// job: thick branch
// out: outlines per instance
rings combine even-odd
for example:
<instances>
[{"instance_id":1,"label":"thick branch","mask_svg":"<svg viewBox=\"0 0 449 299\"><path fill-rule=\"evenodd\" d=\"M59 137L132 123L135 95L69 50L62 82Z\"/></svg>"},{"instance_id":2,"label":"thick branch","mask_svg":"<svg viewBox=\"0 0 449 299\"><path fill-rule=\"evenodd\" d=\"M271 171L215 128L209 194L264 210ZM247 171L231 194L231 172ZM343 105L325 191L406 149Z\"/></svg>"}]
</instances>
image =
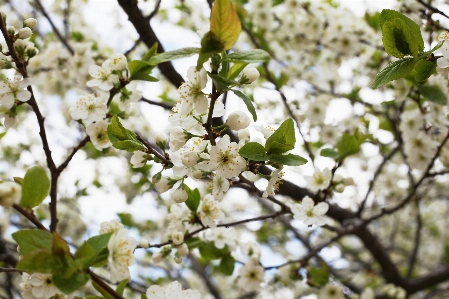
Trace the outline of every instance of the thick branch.
<instances>
[{"instance_id":1,"label":"thick branch","mask_svg":"<svg viewBox=\"0 0 449 299\"><path fill-rule=\"evenodd\" d=\"M150 48L154 43L158 42L158 52L163 52L165 51L163 47L158 39L149 23L148 19L144 16L138 7L137 0L118 0L119 4L128 16L129 20L133 25L140 36L140 39ZM158 65L159 68L162 73L174 86L179 87L184 81L181 75L174 69L173 65L169 62L165 62Z\"/></svg>"}]
</instances>

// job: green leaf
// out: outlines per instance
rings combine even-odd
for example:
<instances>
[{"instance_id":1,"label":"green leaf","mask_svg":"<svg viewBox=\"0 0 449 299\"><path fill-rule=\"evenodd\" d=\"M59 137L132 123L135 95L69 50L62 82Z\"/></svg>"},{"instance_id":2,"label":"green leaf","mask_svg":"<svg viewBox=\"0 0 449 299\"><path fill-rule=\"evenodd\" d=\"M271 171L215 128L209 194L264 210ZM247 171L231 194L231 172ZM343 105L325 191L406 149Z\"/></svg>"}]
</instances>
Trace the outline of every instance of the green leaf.
<instances>
[{"instance_id":1,"label":"green leaf","mask_svg":"<svg viewBox=\"0 0 449 299\"><path fill-rule=\"evenodd\" d=\"M111 122L108 127L108 135L112 143L119 141L132 140L137 140L135 133L129 130L125 129L121 123L119 118L115 115L111 118Z\"/></svg>"},{"instance_id":2,"label":"green leaf","mask_svg":"<svg viewBox=\"0 0 449 299\"><path fill-rule=\"evenodd\" d=\"M232 80L236 78L241 72L248 64L249 63L234 63L232 67L230 69L228 73L227 78L228 80Z\"/></svg>"},{"instance_id":3,"label":"green leaf","mask_svg":"<svg viewBox=\"0 0 449 299\"><path fill-rule=\"evenodd\" d=\"M242 99L246 106L248 110L251 114L253 116L253 120L256 121L257 121L257 116L256 111L254 107L253 103L249 97L239 90L231 89L232 92L236 95Z\"/></svg>"},{"instance_id":4,"label":"green leaf","mask_svg":"<svg viewBox=\"0 0 449 299\"><path fill-rule=\"evenodd\" d=\"M328 283L329 279L329 275L330 271L329 268L325 262L321 262L321 268L316 267L312 267L308 269L307 270L308 283L313 286L318 287L324 286L324 285Z\"/></svg>"},{"instance_id":5,"label":"green leaf","mask_svg":"<svg viewBox=\"0 0 449 299\"><path fill-rule=\"evenodd\" d=\"M185 203L189 208L191 211L196 212L200 203L201 196L199 191L197 188L193 190L192 190L186 185L184 185L184 187L188 195L188 198Z\"/></svg>"},{"instance_id":6,"label":"green leaf","mask_svg":"<svg viewBox=\"0 0 449 299\"><path fill-rule=\"evenodd\" d=\"M402 14L393 10L383 9L379 16L379 24L380 28L383 28L384 23L388 21L392 22L396 19L400 19L405 25L407 29L413 38L414 42L417 46L419 51L424 51L424 43L419 25L417 24L409 18Z\"/></svg>"},{"instance_id":7,"label":"green leaf","mask_svg":"<svg viewBox=\"0 0 449 299\"><path fill-rule=\"evenodd\" d=\"M81 245L76 252L74 256L76 260L80 260L83 266L87 268L98 262L97 258L101 255L102 252L107 246L112 233L103 234L96 236L90 238Z\"/></svg>"},{"instance_id":8,"label":"green leaf","mask_svg":"<svg viewBox=\"0 0 449 299\"><path fill-rule=\"evenodd\" d=\"M273 154L281 154L293 149L296 142L294 124L293 120L290 118L283 122L279 128L267 139L265 147L266 152L270 155Z\"/></svg>"},{"instance_id":9,"label":"green leaf","mask_svg":"<svg viewBox=\"0 0 449 299\"><path fill-rule=\"evenodd\" d=\"M240 34L241 29L241 25L240 20L237 13L234 8L230 0L215 0L212 9L210 21L210 29L220 40L224 46L224 50L230 49L237 40Z\"/></svg>"},{"instance_id":10,"label":"green leaf","mask_svg":"<svg viewBox=\"0 0 449 299\"><path fill-rule=\"evenodd\" d=\"M229 276L233 274L235 263L235 259L230 254L226 254L222 259L218 267L217 266L217 270L226 275Z\"/></svg>"},{"instance_id":11,"label":"green leaf","mask_svg":"<svg viewBox=\"0 0 449 299\"><path fill-rule=\"evenodd\" d=\"M148 62L141 60L134 60L130 62L129 61L128 67L130 71L131 75L131 80L135 74L140 73L149 74L151 71L155 66L148 63Z\"/></svg>"},{"instance_id":12,"label":"green leaf","mask_svg":"<svg viewBox=\"0 0 449 299\"><path fill-rule=\"evenodd\" d=\"M420 82L424 81L430 77L435 71L437 66L437 61L420 60L416 65L414 69L415 73L414 79L418 82Z\"/></svg>"},{"instance_id":13,"label":"green leaf","mask_svg":"<svg viewBox=\"0 0 449 299\"><path fill-rule=\"evenodd\" d=\"M413 69L417 61L412 57L407 57L398 60L391 63L380 72L377 75L373 83L372 88L375 89L391 81L406 77Z\"/></svg>"},{"instance_id":14,"label":"green leaf","mask_svg":"<svg viewBox=\"0 0 449 299\"><path fill-rule=\"evenodd\" d=\"M12 238L16 241L19 246L19 251L22 256L24 256L35 250L40 249L52 250L53 239L53 235L49 232L44 230L36 229L23 229L12 234Z\"/></svg>"},{"instance_id":15,"label":"green leaf","mask_svg":"<svg viewBox=\"0 0 449 299\"><path fill-rule=\"evenodd\" d=\"M193 237L186 240L185 241L185 242L190 250L194 250L192 249L197 248L200 246L204 243L200 238Z\"/></svg>"},{"instance_id":16,"label":"green leaf","mask_svg":"<svg viewBox=\"0 0 449 299\"><path fill-rule=\"evenodd\" d=\"M266 51L259 49L254 49L252 50L240 51L232 53L228 55L225 55L222 59L222 61L234 62L239 63L251 63L266 62L270 60L270 56Z\"/></svg>"},{"instance_id":17,"label":"green leaf","mask_svg":"<svg viewBox=\"0 0 449 299\"><path fill-rule=\"evenodd\" d=\"M55 256L51 250L47 249L37 249L23 256L16 265L16 269L29 273L44 273L53 274L58 272L63 268L63 264L59 257Z\"/></svg>"},{"instance_id":18,"label":"green leaf","mask_svg":"<svg viewBox=\"0 0 449 299\"><path fill-rule=\"evenodd\" d=\"M308 161L304 158L300 156L292 154L283 155L277 154L272 154L274 155L269 155L269 161L272 162L279 164L291 166L300 166L306 164Z\"/></svg>"},{"instance_id":19,"label":"green leaf","mask_svg":"<svg viewBox=\"0 0 449 299\"><path fill-rule=\"evenodd\" d=\"M227 90L230 83L229 83L227 79L222 77L219 75L208 72L209 77L212 79L214 85L217 89L219 92Z\"/></svg>"},{"instance_id":20,"label":"green leaf","mask_svg":"<svg viewBox=\"0 0 449 299\"><path fill-rule=\"evenodd\" d=\"M265 148L260 144L256 142L248 142L239 150L239 154L244 157L251 160L256 161L266 161L270 159L270 158L265 152Z\"/></svg>"},{"instance_id":21,"label":"green leaf","mask_svg":"<svg viewBox=\"0 0 449 299\"><path fill-rule=\"evenodd\" d=\"M387 21L383 24L382 29L382 38L383 44L388 54L395 57L400 58L404 57L406 55L411 55L415 57L418 55L418 46L414 38L403 20L397 18L392 21Z\"/></svg>"},{"instance_id":22,"label":"green leaf","mask_svg":"<svg viewBox=\"0 0 449 299\"><path fill-rule=\"evenodd\" d=\"M115 148L124 150L132 152L138 150L144 150L145 148L141 142L137 138L135 133L123 127L117 115L114 115L111 120L111 124L109 124L107 130L109 138L112 144Z\"/></svg>"},{"instance_id":23,"label":"green leaf","mask_svg":"<svg viewBox=\"0 0 449 299\"><path fill-rule=\"evenodd\" d=\"M159 43L155 42L142 58L142 61L146 62L150 62L150 61L153 57L153 56L157 54L158 44Z\"/></svg>"},{"instance_id":24,"label":"green leaf","mask_svg":"<svg viewBox=\"0 0 449 299\"><path fill-rule=\"evenodd\" d=\"M115 299L112 295L101 286L98 284L93 280L91 281L93 286L104 298L109 299Z\"/></svg>"},{"instance_id":25,"label":"green leaf","mask_svg":"<svg viewBox=\"0 0 449 299\"><path fill-rule=\"evenodd\" d=\"M156 78L151 76L144 72L140 72L133 74L130 79L131 81L133 80L137 80L151 82L156 82L160 81Z\"/></svg>"},{"instance_id":26,"label":"green leaf","mask_svg":"<svg viewBox=\"0 0 449 299\"><path fill-rule=\"evenodd\" d=\"M165 52L152 57L148 62L152 65L156 65L165 62L173 60L191 56L200 53L201 48L189 47L187 48L182 48L177 50Z\"/></svg>"},{"instance_id":27,"label":"green leaf","mask_svg":"<svg viewBox=\"0 0 449 299\"><path fill-rule=\"evenodd\" d=\"M139 151L143 151L145 148L141 142L139 141L131 140L127 140L125 141L118 141L113 143L113 146L118 149L123 150L130 152Z\"/></svg>"},{"instance_id":28,"label":"green leaf","mask_svg":"<svg viewBox=\"0 0 449 299\"><path fill-rule=\"evenodd\" d=\"M29 208L33 208L41 204L48 194L50 186L50 182L47 175L45 171L42 167L38 166L34 166L26 172L23 182L22 187L22 196L20 204L22 207Z\"/></svg>"},{"instance_id":29,"label":"green leaf","mask_svg":"<svg viewBox=\"0 0 449 299\"><path fill-rule=\"evenodd\" d=\"M331 158L335 160L339 159L340 156L338 152L333 149L329 148L325 148L327 149L322 149L320 153L321 156L327 157Z\"/></svg>"},{"instance_id":30,"label":"green leaf","mask_svg":"<svg viewBox=\"0 0 449 299\"><path fill-rule=\"evenodd\" d=\"M90 277L89 274L76 272L71 275L67 277L60 274L56 274L52 276L53 283L54 283L56 287L64 293L66 294L70 294L80 289L89 281Z\"/></svg>"},{"instance_id":31,"label":"green leaf","mask_svg":"<svg viewBox=\"0 0 449 299\"><path fill-rule=\"evenodd\" d=\"M222 258L227 255L229 255L228 250L226 245L223 249L219 249L215 247L213 242L206 242L208 243L204 243L198 247L199 250L202 257L206 260L213 260Z\"/></svg>"},{"instance_id":32,"label":"green leaf","mask_svg":"<svg viewBox=\"0 0 449 299\"><path fill-rule=\"evenodd\" d=\"M209 55L209 57L213 54L221 53L221 52L225 51L223 42L220 39L214 32L210 31L209 30L203 37L201 41L201 46L200 55L203 54Z\"/></svg>"},{"instance_id":33,"label":"green leaf","mask_svg":"<svg viewBox=\"0 0 449 299\"><path fill-rule=\"evenodd\" d=\"M116 291L119 295L123 296L123 293L126 286L128 282L128 279L123 279L125 280L122 280L119 284L116 289Z\"/></svg>"},{"instance_id":34,"label":"green leaf","mask_svg":"<svg viewBox=\"0 0 449 299\"><path fill-rule=\"evenodd\" d=\"M117 213L118 217L120 218L120 222L124 225L129 227L134 226L134 222L132 214L128 213Z\"/></svg>"},{"instance_id":35,"label":"green leaf","mask_svg":"<svg viewBox=\"0 0 449 299\"><path fill-rule=\"evenodd\" d=\"M422 96L427 100L439 105L446 105L447 101L447 98L443 91L437 86L435 85L423 85L418 87L418 89Z\"/></svg>"},{"instance_id":36,"label":"green leaf","mask_svg":"<svg viewBox=\"0 0 449 299\"><path fill-rule=\"evenodd\" d=\"M337 142L336 147L338 151L340 158L342 159L348 156L356 153L360 151L360 145L355 136L350 134L343 134L339 139Z\"/></svg>"}]
</instances>

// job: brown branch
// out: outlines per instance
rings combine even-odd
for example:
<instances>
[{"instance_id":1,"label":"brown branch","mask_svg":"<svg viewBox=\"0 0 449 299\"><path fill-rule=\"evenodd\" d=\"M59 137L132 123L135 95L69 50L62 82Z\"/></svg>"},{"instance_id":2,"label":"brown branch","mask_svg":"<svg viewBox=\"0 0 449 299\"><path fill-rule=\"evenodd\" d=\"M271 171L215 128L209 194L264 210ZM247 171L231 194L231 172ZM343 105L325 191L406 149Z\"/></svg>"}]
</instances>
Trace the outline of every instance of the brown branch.
<instances>
[{"instance_id":1,"label":"brown branch","mask_svg":"<svg viewBox=\"0 0 449 299\"><path fill-rule=\"evenodd\" d=\"M152 105L159 106L165 109L170 110L173 108L173 105L168 103L160 102L147 99L142 97L140 100L141 101Z\"/></svg>"},{"instance_id":2,"label":"brown branch","mask_svg":"<svg viewBox=\"0 0 449 299\"><path fill-rule=\"evenodd\" d=\"M68 157L66 159L57 169L57 173L60 174L66 168L73 157L77 152L79 150L90 141L90 137L88 136L86 136L72 151Z\"/></svg>"},{"instance_id":3,"label":"brown branch","mask_svg":"<svg viewBox=\"0 0 449 299\"><path fill-rule=\"evenodd\" d=\"M118 0L119 4L128 16L130 22L132 23L140 37L141 40L146 44L148 48L152 47L154 43L158 43L158 52L160 53L165 51L148 21L139 9L137 4L137 0ZM181 75L178 73L170 62L165 62L158 65L159 68L162 73L174 86L179 87L184 81Z\"/></svg>"},{"instance_id":4,"label":"brown branch","mask_svg":"<svg viewBox=\"0 0 449 299\"><path fill-rule=\"evenodd\" d=\"M220 299L222 298L220 293L217 287L212 281L210 276L212 276L210 274L206 273L205 269L201 263L191 254L189 252L188 258L190 259L192 266L193 270L199 275L206 285L209 291L214 297L216 299Z\"/></svg>"}]
</instances>

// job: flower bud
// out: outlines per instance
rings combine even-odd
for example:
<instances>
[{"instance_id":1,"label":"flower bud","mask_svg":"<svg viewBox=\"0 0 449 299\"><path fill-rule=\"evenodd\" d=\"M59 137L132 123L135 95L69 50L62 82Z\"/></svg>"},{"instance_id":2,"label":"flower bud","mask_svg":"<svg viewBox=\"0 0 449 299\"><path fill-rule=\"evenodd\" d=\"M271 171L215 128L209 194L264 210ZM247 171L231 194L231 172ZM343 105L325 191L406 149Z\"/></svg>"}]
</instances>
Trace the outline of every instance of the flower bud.
<instances>
[{"instance_id":1,"label":"flower bud","mask_svg":"<svg viewBox=\"0 0 449 299\"><path fill-rule=\"evenodd\" d=\"M250 133L248 129L243 129L238 131L238 136L240 140L247 139L251 138L250 137Z\"/></svg>"},{"instance_id":2,"label":"flower bud","mask_svg":"<svg viewBox=\"0 0 449 299\"><path fill-rule=\"evenodd\" d=\"M170 185L167 177L163 177L156 183L155 184L157 188L158 192L162 194L163 193L170 189L173 185Z\"/></svg>"},{"instance_id":3,"label":"flower bud","mask_svg":"<svg viewBox=\"0 0 449 299\"><path fill-rule=\"evenodd\" d=\"M232 113L231 113L228 118L226 122L226 123L230 128L232 130L239 130L244 129L248 127L250 123L250 119L249 118L244 112L240 111L236 111Z\"/></svg>"},{"instance_id":4,"label":"flower bud","mask_svg":"<svg viewBox=\"0 0 449 299\"><path fill-rule=\"evenodd\" d=\"M164 134L157 134L155 138L156 139L156 143L159 147L160 148L165 152L166 144L166 138Z\"/></svg>"},{"instance_id":5,"label":"flower bud","mask_svg":"<svg viewBox=\"0 0 449 299\"><path fill-rule=\"evenodd\" d=\"M2 18L5 25L6 25L7 15L4 13L6 12L0 11L0 14Z\"/></svg>"},{"instance_id":6,"label":"flower bud","mask_svg":"<svg viewBox=\"0 0 449 299\"><path fill-rule=\"evenodd\" d=\"M140 151L136 151L133 155L130 160L130 162L133 166L133 168L138 168L142 167L146 164L148 156L145 152Z\"/></svg>"},{"instance_id":7,"label":"flower bud","mask_svg":"<svg viewBox=\"0 0 449 299\"><path fill-rule=\"evenodd\" d=\"M153 254L152 259L154 263L159 263L163 261L164 257L161 252L160 252Z\"/></svg>"},{"instance_id":8,"label":"flower bud","mask_svg":"<svg viewBox=\"0 0 449 299\"><path fill-rule=\"evenodd\" d=\"M334 190L339 193L340 193L344 192L345 188L345 185L343 184L338 184L336 185Z\"/></svg>"},{"instance_id":9,"label":"flower bud","mask_svg":"<svg viewBox=\"0 0 449 299\"><path fill-rule=\"evenodd\" d=\"M260 75L257 69L253 67L248 67L244 69L242 73L242 76L239 82L241 84L250 84L259 78Z\"/></svg>"},{"instance_id":10,"label":"flower bud","mask_svg":"<svg viewBox=\"0 0 449 299\"><path fill-rule=\"evenodd\" d=\"M159 172L155 174L152 178L152 183L155 184L159 182L160 181L162 176L161 172Z\"/></svg>"},{"instance_id":11,"label":"flower bud","mask_svg":"<svg viewBox=\"0 0 449 299\"><path fill-rule=\"evenodd\" d=\"M27 48L26 49L26 53L29 58L31 58L37 55L39 51L37 48L33 47L29 47Z\"/></svg>"},{"instance_id":12,"label":"flower bud","mask_svg":"<svg viewBox=\"0 0 449 299\"><path fill-rule=\"evenodd\" d=\"M7 31L9 35L14 35L15 33L15 28L13 26L9 26L8 28L7 26Z\"/></svg>"},{"instance_id":13,"label":"flower bud","mask_svg":"<svg viewBox=\"0 0 449 299\"><path fill-rule=\"evenodd\" d=\"M182 164L187 167L192 167L196 165L198 161L198 156L196 152L187 152L189 153L185 153L182 158Z\"/></svg>"},{"instance_id":14,"label":"flower bud","mask_svg":"<svg viewBox=\"0 0 449 299\"><path fill-rule=\"evenodd\" d=\"M37 24L37 20L34 18L29 18L25 20L24 19L23 26L23 27L27 27L31 29L32 30L34 30L36 28Z\"/></svg>"},{"instance_id":15,"label":"flower bud","mask_svg":"<svg viewBox=\"0 0 449 299\"><path fill-rule=\"evenodd\" d=\"M174 245L179 245L183 243L184 241L184 235L183 233L176 230L175 229L172 233L172 241Z\"/></svg>"},{"instance_id":16,"label":"flower bud","mask_svg":"<svg viewBox=\"0 0 449 299\"><path fill-rule=\"evenodd\" d=\"M354 185L354 181L353 178L349 177L347 179L346 177L343 181L343 182L346 186L353 185Z\"/></svg>"},{"instance_id":17,"label":"flower bud","mask_svg":"<svg viewBox=\"0 0 449 299\"><path fill-rule=\"evenodd\" d=\"M20 185L14 182L4 182L0 183L0 206L9 207L20 202L22 189Z\"/></svg>"},{"instance_id":18,"label":"flower bud","mask_svg":"<svg viewBox=\"0 0 449 299\"><path fill-rule=\"evenodd\" d=\"M142 248L147 249L145 248L149 248L149 243L148 239L142 238L141 240L140 238L139 244L141 247Z\"/></svg>"},{"instance_id":19,"label":"flower bud","mask_svg":"<svg viewBox=\"0 0 449 299\"><path fill-rule=\"evenodd\" d=\"M196 179L202 179L203 177L203 172L200 170L195 170L193 173L193 178Z\"/></svg>"},{"instance_id":20,"label":"flower bud","mask_svg":"<svg viewBox=\"0 0 449 299\"><path fill-rule=\"evenodd\" d=\"M126 57L122 54L120 53L116 53L112 55L110 59L110 66L112 70L119 70L119 71L123 70L127 68L128 64Z\"/></svg>"},{"instance_id":21,"label":"flower bud","mask_svg":"<svg viewBox=\"0 0 449 299\"><path fill-rule=\"evenodd\" d=\"M183 189L177 189L173 194L173 198L176 203L182 203L186 201L188 197L188 196L187 192Z\"/></svg>"},{"instance_id":22,"label":"flower bud","mask_svg":"<svg viewBox=\"0 0 449 299\"><path fill-rule=\"evenodd\" d=\"M21 29L20 29L18 33L18 38L22 39L26 39L30 37L32 34L32 30L30 28L26 27L25 27Z\"/></svg>"},{"instance_id":23,"label":"flower bud","mask_svg":"<svg viewBox=\"0 0 449 299\"><path fill-rule=\"evenodd\" d=\"M186 243L182 243L181 245L177 247L179 255L181 256L185 256L189 253L189 249Z\"/></svg>"},{"instance_id":24,"label":"flower bud","mask_svg":"<svg viewBox=\"0 0 449 299\"><path fill-rule=\"evenodd\" d=\"M182 257L178 255L175 255L174 260L177 264L181 264L182 262Z\"/></svg>"}]
</instances>

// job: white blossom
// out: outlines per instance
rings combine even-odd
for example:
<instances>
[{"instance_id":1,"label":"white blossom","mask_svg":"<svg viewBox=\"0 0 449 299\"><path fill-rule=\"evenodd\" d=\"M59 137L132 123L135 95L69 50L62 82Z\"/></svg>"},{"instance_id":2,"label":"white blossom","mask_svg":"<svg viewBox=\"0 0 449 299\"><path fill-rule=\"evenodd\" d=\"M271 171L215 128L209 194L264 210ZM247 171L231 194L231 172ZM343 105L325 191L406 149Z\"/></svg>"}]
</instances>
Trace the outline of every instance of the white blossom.
<instances>
[{"instance_id":1,"label":"white blossom","mask_svg":"<svg viewBox=\"0 0 449 299\"><path fill-rule=\"evenodd\" d=\"M85 125L89 125L94 122L102 120L105 118L108 111L107 103L107 99L103 93L98 96L94 94L91 94L80 97L77 101L75 105L70 108L70 115L72 119L77 120L82 120Z\"/></svg>"},{"instance_id":2,"label":"white blossom","mask_svg":"<svg viewBox=\"0 0 449 299\"><path fill-rule=\"evenodd\" d=\"M199 291L190 289L184 290L179 282L174 281L167 285L168 286L162 287L157 285L153 285L148 288L146 292L147 299L200 299L201 295Z\"/></svg>"},{"instance_id":3,"label":"white blossom","mask_svg":"<svg viewBox=\"0 0 449 299\"><path fill-rule=\"evenodd\" d=\"M44 299L49 298L56 295L62 295L62 292L54 285L51 274L35 273L30 275L27 273L22 273L22 281L20 285L23 291L21 296L25 299Z\"/></svg>"},{"instance_id":4,"label":"white blossom","mask_svg":"<svg viewBox=\"0 0 449 299\"><path fill-rule=\"evenodd\" d=\"M242 76L239 82L242 84L250 84L255 81L259 78L260 74L256 68L254 67L246 67L242 72Z\"/></svg>"},{"instance_id":5,"label":"white blossom","mask_svg":"<svg viewBox=\"0 0 449 299\"><path fill-rule=\"evenodd\" d=\"M246 290L250 291L256 291L260 289L260 285L264 279L264 268L260 265L254 261L250 261L243 266L239 271L239 277L238 284Z\"/></svg>"},{"instance_id":6,"label":"white blossom","mask_svg":"<svg viewBox=\"0 0 449 299\"><path fill-rule=\"evenodd\" d=\"M108 126L107 122L103 120L91 124L86 127L86 132L89 136L92 143L96 149L101 150L109 147L112 145L109 138L107 130Z\"/></svg>"},{"instance_id":7,"label":"white blossom","mask_svg":"<svg viewBox=\"0 0 449 299\"><path fill-rule=\"evenodd\" d=\"M239 241L238 236L234 228L217 227L210 230L205 234L205 238L210 241L214 242L216 248L221 249L222 249L227 245L230 251L233 251L237 245Z\"/></svg>"},{"instance_id":8,"label":"white blossom","mask_svg":"<svg viewBox=\"0 0 449 299\"><path fill-rule=\"evenodd\" d=\"M109 60L104 61L101 67L97 65L91 65L88 70L89 74L94 78L85 84L89 87L94 87L98 86L101 90L108 91L112 89L114 85L119 82L119 77L115 74L112 73L113 69L111 67L111 60L107 59Z\"/></svg>"},{"instance_id":9,"label":"white blossom","mask_svg":"<svg viewBox=\"0 0 449 299\"><path fill-rule=\"evenodd\" d=\"M130 160L130 162L133 166L133 168L138 168L142 167L146 164L148 155L147 153L140 151L135 151L133 155Z\"/></svg>"},{"instance_id":10,"label":"white blossom","mask_svg":"<svg viewBox=\"0 0 449 299\"><path fill-rule=\"evenodd\" d=\"M127 237L128 232L124 227L114 233L111 237L108 243L109 256L108 257L108 264L110 272L110 279L112 283L116 283L125 279L129 279L130 275L128 267L135 263L135 259L133 253L135 249L137 244L135 239Z\"/></svg>"},{"instance_id":11,"label":"white blossom","mask_svg":"<svg viewBox=\"0 0 449 299\"><path fill-rule=\"evenodd\" d=\"M314 172L313 176L305 176L305 178L307 182L307 186L312 192L316 192L320 190L326 189L328 187L332 177L332 173L331 173L330 169L326 168L322 171L318 168L316 167L314 171Z\"/></svg>"},{"instance_id":12,"label":"white blossom","mask_svg":"<svg viewBox=\"0 0 449 299\"><path fill-rule=\"evenodd\" d=\"M188 196L187 192L183 189L182 188L178 188L173 194L173 200L177 203L181 203L186 201L188 197Z\"/></svg>"},{"instance_id":13,"label":"white blossom","mask_svg":"<svg viewBox=\"0 0 449 299\"><path fill-rule=\"evenodd\" d=\"M271 177L269 181L265 191L264 191L262 196L265 198L266 198L269 196L273 196L275 195L274 191L278 189L282 179L284 172L282 172L282 168L280 169L276 169L272 172Z\"/></svg>"},{"instance_id":14,"label":"white blossom","mask_svg":"<svg viewBox=\"0 0 449 299\"><path fill-rule=\"evenodd\" d=\"M174 245L179 245L183 243L184 241L184 234L182 232L175 230L171 232L172 240L172 241Z\"/></svg>"},{"instance_id":15,"label":"white blossom","mask_svg":"<svg viewBox=\"0 0 449 299\"><path fill-rule=\"evenodd\" d=\"M196 66L191 66L188 70L187 76L189 80L188 82L182 84L178 89L178 91L182 99L181 109L180 113L183 115L190 113L194 108L196 113L201 114L206 112L208 108L208 101L206 97L202 91L206 86L207 82L207 74L205 69L203 67L200 71L196 71Z\"/></svg>"},{"instance_id":16,"label":"white blossom","mask_svg":"<svg viewBox=\"0 0 449 299\"><path fill-rule=\"evenodd\" d=\"M212 227L216 227L216 225L215 221L218 220L223 217L223 212L221 211L217 201L214 199L212 195L208 194L201 201L198 212L199 215L202 223L206 226Z\"/></svg>"},{"instance_id":17,"label":"white blossom","mask_svg":"<svg viewBox=\"0 0 449 299\"><path fill-rule=\"evenodd\" d=\"M11 80L0 82L0 107L10 110L12 108L16 100L23 102L28 101L32 95L30 91L24 89L33 83L30 77L22 79L17 75L11 82Z\"/></svg>"},{"instance_id":18,"label":"white blossom","mask_svg":"<svg viewBox=\"0 0 449 299\"><path fill-rule=\"evenodd\" d=\"M211 147L210 156L210 161L209 165L212 170L215 170L225 178L230 178L238 176L240 173L246 169L246 163L245 159L238 154L238 144L234 142L230 142L229 136L225 135L223 138L218 141L216 145Z\"/></svg>"},{"instance_id":19,"label":"white blossom","mask_svg":"<svg viewBox=\"0 0 449 299\"><path fill-rule=\"evenodd\" d=\"M177 247L178 252L180 256L185 256L189 253L189 249L186 243L182 243L181 245Z\"/></svg>"},{"instance_id":20,"label":"white blossom","mask_svg":"<svg viewBox=\"0 0 449 299\"><path fill-rule=\"evenodd\" d=\"M329 206L327 203L322 202L315 206L314 200L307 196L302 199L302 204L295 204L290 207L294 216L294 219L299 220L304 222L304 224L309 225L315 224L319 226L326 224L327 220L325 216L324 216L328 210Z\"/></svg>"},{"instance_id":21,"label":"white blossom","mask_svg":"<svg viewBox=\"0 0 449 299\"><path fill-rule=\"evenodd\" d=\"M235 111L229 115L226 121L226 123L230 128L232 130L239 130L244 129L248 127L250 123L250 120L248 116L244 112L240 111Z\"/></svg>"},{"instance_id":22,"label":"white blossom","mask_svg":"<svg viewBox=\"0 0 449 299\"><path fill-rule=\"evenodd\" d=\"M99 233L101 234L105 234L118 231L119 230L123 228L125 226L116 219L114 219L106 222L102 222L100 225L100 229Z\"/></svg>"},{"instance_id":23,"label":"white blossom","mask_svg":"<svg viewBox=\"0 0 449 299\"><path fill-rule=\"evenodd\" d=\"M109 65L112 70L116 70L120 71L126 69L128 65L128 63L126 57L121 53L115 53L110 57L110 61Z\"/></svg>"},{"instance_id":24,"label":"white blossom","mask_svg":"<svg viewBox=\"0 0 449 299\"><path fill-rule=\"evenodd\" d=\"M14 204L19 204L19 203L21 199L22 191L22 187L18 183L5 181L6 182L0 182L0 206L6 207L10 207Z\"/></svg>"},{"instance_id":25,"label":"white blossom","mask_svg":"<svg viewBox=\"0 0 449 299\"><path fill-rule=\"evenodd\" d=\"M34 18L28 18L23 21L23 25L24 27L28 27L32 30L34 30L36 28L37 24L37 20Z\"/></svg>"},{"instance_id":26,"label":"white blossom","mask_svg":"<svg viewBox=\"0 0 449 299\"><path fill-rule=\"evenodd\" d=\"M221 174L218 173L213 176L212 185L212 194L214 198L218 201L222 201L225 192L229 190L230 184L228 180L229 179L224 178Z\"/></svg>"},{"instance_id":27,"label":"white blossom","mask_svg":"<svg viewBox=\"0 0 449 299\"><path fill-rule=\"evenodd\" d=\"M342 299L344 298L343 293L343 288L339 285L331 283L329 283L322 287L318 295L318 299Z\"/></svg>"}]
</instances>

